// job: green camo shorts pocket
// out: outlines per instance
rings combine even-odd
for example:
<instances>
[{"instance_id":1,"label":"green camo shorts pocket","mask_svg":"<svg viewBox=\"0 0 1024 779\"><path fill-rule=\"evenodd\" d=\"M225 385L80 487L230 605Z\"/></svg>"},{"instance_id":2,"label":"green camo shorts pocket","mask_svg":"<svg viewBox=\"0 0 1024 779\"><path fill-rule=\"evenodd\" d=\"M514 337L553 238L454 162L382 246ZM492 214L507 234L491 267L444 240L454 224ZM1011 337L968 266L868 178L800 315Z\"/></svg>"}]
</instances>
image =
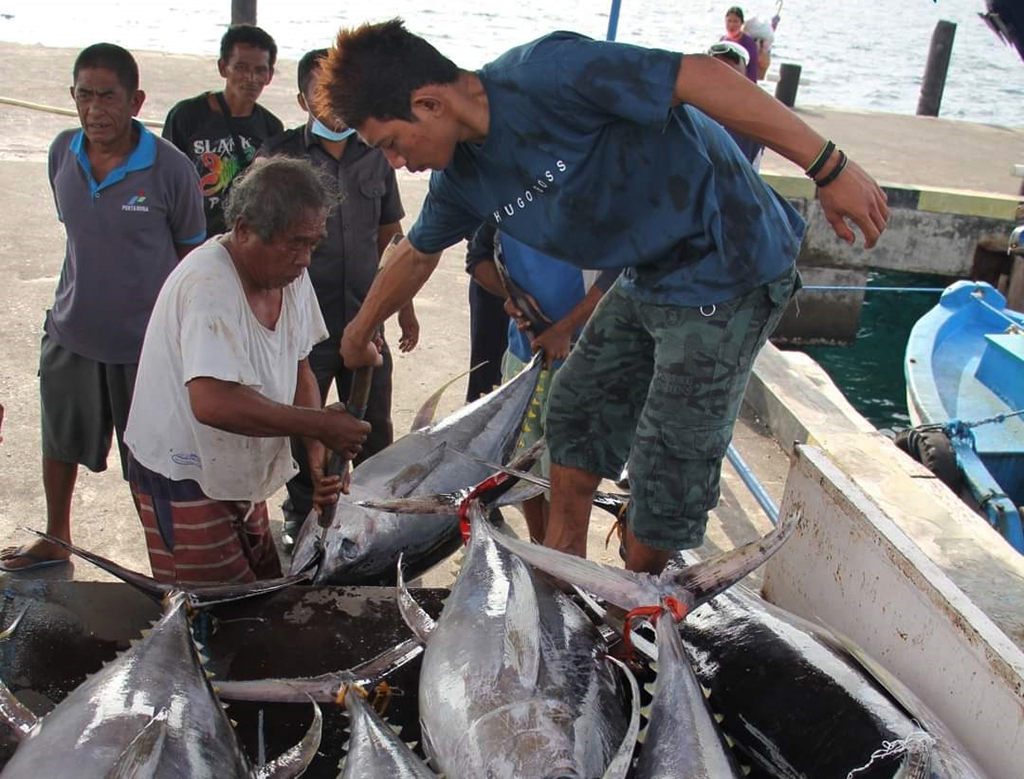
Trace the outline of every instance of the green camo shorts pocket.
<instances>
[{"instance_id":1,"label":"green camo shorts pocket","mask_svg":"<svg viewBox=\"0 0 1024 779\"><path fill-rule=\"evenodd\" d=\"M669 424L662 426L656 439L641 447L634 447L630 463L631 487L630 523L634 533L643 542L659 548L674 549L691 548L700 544L705 530L708 512L718 504L721 464L731 437L731 426L681 426ZM645 474L641 480L634 479L634 472Z\"/></svg>"}]
</instances>

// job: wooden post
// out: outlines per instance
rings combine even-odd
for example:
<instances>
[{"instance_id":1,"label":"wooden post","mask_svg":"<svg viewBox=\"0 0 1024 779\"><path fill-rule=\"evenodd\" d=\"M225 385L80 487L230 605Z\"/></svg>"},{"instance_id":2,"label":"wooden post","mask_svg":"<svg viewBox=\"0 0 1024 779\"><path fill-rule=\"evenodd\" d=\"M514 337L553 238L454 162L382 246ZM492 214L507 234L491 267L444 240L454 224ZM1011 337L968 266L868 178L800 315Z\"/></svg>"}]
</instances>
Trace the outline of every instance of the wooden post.
<instances>
[{"instance_id":1,"label":"wooden post","mask_svg":"<svg viewBox=\"0 0 1024 779\"><path fill-rule=\"evenodd\" d=\"M916 115L931 116L938 116L945 85L957 24L941 19L937 24L932 37Z\"/></svg>"},{"instance_id":2,"label":"wooden post","mask_svg":"<svg viewBox=\"0 0 1024 779\"><path fill-rule=\"evenodd\" d=\"M794 106L802 68L799 64L783 63L780 67L779 78L775 92L775 97L781 102L788 107Z\"/></svg>"},{"instance_id":3,"label":"wooden post","mask_svg":"<svg viewBox=\"0 0 1024 779\"><path fill-rule=\"evenodd\" d=\"M257 20L257 0L232 0L231 7L231 25L246 24L255 25Z\"/></svg>"}]
</instances>

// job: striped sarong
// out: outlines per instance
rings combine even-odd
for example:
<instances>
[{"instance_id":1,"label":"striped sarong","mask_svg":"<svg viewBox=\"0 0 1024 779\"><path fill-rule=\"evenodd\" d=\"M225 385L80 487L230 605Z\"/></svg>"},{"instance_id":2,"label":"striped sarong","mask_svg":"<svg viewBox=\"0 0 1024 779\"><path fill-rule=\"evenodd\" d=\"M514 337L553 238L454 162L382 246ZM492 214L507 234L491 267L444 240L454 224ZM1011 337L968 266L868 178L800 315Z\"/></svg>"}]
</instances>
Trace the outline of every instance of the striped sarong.
<instances>
[{"instance_id":1,"label":"striped sarong","mask_svg":"<svg viewBox=\"0 0 1024 779\"><path fill-rule=\"evenodd\" d=\"M146 468L132 458L129 464L129 481L137 511L143 526L153 577L162 582L192 585L234 582L242 583L282 576L282 570L270 528L266 502L228 501L212 499L204 495L197 482L190 480L171 480Z\"/></svg>"}]
</instances>

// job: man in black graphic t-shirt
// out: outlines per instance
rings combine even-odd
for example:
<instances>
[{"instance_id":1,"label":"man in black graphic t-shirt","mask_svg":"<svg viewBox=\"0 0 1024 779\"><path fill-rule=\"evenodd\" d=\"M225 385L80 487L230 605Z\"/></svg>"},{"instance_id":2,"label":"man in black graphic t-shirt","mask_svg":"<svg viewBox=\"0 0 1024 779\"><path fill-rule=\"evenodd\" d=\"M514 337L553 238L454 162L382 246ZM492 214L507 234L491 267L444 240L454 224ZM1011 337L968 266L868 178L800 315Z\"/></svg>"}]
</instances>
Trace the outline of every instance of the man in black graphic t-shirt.
<instances>
[{"instance_id":1,"label":"man in black graphic t-shirt","mask_svg":"<svg viewBox=\"0 0 1024 779\"><path fill-rule=\"evenodd\" d=\"M229 230L223 219L223 202L232 180L247 168L264 140L283 131L283 125L279 119L256 102L272 78L277 51L273 38L258 26L240 25L230 27L221 39L218 69L226 84L222 92L206 92L178 103L168 113L162 135L188 156L196 166L204 199L208 238Z\"/></svg>"}]
</instances>

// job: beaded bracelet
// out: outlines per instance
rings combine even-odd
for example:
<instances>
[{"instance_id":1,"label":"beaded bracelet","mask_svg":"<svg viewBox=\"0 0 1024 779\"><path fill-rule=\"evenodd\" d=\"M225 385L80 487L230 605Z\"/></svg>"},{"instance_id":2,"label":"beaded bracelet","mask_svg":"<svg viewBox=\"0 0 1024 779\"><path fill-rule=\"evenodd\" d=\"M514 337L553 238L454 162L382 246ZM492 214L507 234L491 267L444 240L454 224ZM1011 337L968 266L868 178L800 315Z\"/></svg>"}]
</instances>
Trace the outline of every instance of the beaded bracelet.
<instances>
[{"instance_id":1,"label":"beaded bracelet","mask_svg":"<svg viewBox=\"0 0 1024 779\"><path fill-rule=\"evenodd\" d=\"M822 188L832 183L846 167L848 162L848 158L842 150L839 150L839 160L832 170L820 180L815 182L818 188Z\"/></svg>"},{"instance_id":2,"label":"beaded bracelet","mask_svg":"<svg viewBox=\"0 0 1024 779\"><path fill-rule=\"evenodd\" d=\"M820 173L827 161L831 156L836 147L832 141L828 140L810 166L806 169L805 174L812 179Z\"/></svg>"}]
</instances>

